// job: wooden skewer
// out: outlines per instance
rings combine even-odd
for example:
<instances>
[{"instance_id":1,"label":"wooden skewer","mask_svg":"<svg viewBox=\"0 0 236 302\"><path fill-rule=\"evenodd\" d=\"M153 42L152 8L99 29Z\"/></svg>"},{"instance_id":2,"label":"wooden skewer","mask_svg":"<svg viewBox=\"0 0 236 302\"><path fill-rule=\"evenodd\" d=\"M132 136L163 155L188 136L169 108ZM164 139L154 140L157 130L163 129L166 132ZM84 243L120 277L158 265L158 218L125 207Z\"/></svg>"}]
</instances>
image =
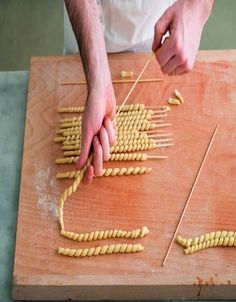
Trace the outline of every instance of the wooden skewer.
<instances>
[{"instance_id":1,"label":"wooden skewer","mask_svg":"<svg viewBox=\"0 0 236 302\"><path fill-rule=\"evenodd\" d=\"M156 133L152 134L148 134L148 137L151 138L160 137L171 136L174 134L168 133Z\"/></svg>"},{"instance_id":2,"label":"wooden skewer","mask_svg":"<svg viewBox=\"0 0 236 302\"><path fill-rule=\"evenodd\" d=\"M163 123L161 124L156 124L156 125L154 129L157 128L163 127L167 127L173 125L170 123Z\"/></svg>"},{"instance_id":3,"label":"wooden skewer","mask_svg":"<svg viewBox=\"0 0 236 302\"><path fill-rule=\"evenodd\" d=\"M213 142L217 132L220 124L220 122L219 122L216 127L212 135L211 139L209 143L202 161L196 176L192 186L189 194L187 200L183 209L177 225L171 241L168 248L163 261L162 266L164 266L166 262L167 258L169 254L174 241L178 231L183 218L186 211L196 185L205 162L208 155Z\"/></svg>"},{"instance_id":4,"label":"wooden skewer","mask_svg":"<svg viewBox=\"0 0 236 302\"><path fill-rule=\"evenodd\" d=\"M81 81L59 81L59 84L62 85L83 85L88 83L84 80L79 80ZM135 83L136 79L118 79L116 80L112 80L113 85L114 84L129 83ZM164 80L160 78L151 78L147 79L140 79L139 82L140 83L160 82Z\"/></svg>"},{"instance_id":5,"label":"wooden skewer","mask_svg":"<svg viewBox=\"0 0 236 302\"><path fill-rule=\"evenodd\" d=\"M162 138L154 141L158 143L163 142L168 142L173 141L173 138Z\"/></svg>"},{"instance_id":6,"label":"wooden skewer","mask_svg":"<svg viewBox=\"0 0 236 302\"><path fill-rule=\"evenodd\" d=\"M154 155L148 155L148 159L167 159L168 157L168 156Z\"/></svg>"},{"instance_id":7,"label":"wooden skewer","mask_svg":"<svg viewBox=\"0 0 236 302\"><path fill-rule=\"evenodd\" d=\"M157 143L157 147L156 145L157 148L166 147L172 146L175 144L173 143Z\"/></svg>"},{"instance_id":8,"label":"wooden skewer","mask_svg":"<svg viewBox=\"0 0 236 302\"><path fill-rule=\"evenodd\" d=\"M125 104L132 92L136 86L140 79L150 62L152 58L154 53L152 51L152 53L145 64L139 75L135 81L129 92L123 102L120 106L118 112L116 113L116 117L118 116L121 110Z\"/></svg>"}]
</instances>

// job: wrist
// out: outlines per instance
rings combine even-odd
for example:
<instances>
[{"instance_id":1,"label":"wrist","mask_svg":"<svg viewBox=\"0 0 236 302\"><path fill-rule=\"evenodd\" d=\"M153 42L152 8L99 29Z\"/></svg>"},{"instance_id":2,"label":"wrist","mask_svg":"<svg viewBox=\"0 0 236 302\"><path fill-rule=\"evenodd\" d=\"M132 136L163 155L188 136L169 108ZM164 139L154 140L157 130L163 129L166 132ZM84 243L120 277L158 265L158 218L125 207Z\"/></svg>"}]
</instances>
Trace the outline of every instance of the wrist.
<instances>
[{"instance_id":1,"label":"wrist","mask_svg":"<svg viewBox=\"0 0 236 302\"><path fill-rule=\"evenodd\" d=\"M203 26L206 23L211 13L213 7L214 1L215 0L189 0L195 3L197 7L195 7L195 9L199 9L202 20Z\"/></svg>"},{"instance_id":2,"label":"wrist","mask_svg":"<svg viewBox=\"0 0 236 302\"><path fill-rule=\"evenodd\" d=\"M112 82L110 73L109 69L107 70L103 70L99 69L101 70L93 70L93 73L87 77L87 86L89 95L92 91L97 91L102 92L106 90L108 88L112 86Z\"/></svg>"}]
</instances>

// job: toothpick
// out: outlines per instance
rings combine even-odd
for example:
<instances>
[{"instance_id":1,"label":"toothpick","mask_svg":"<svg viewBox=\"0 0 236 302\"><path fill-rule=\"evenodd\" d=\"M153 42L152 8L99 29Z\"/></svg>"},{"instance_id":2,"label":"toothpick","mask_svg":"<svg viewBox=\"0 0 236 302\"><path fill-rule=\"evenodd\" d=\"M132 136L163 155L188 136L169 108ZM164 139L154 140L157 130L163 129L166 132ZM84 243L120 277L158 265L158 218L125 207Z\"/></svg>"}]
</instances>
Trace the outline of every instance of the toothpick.
<instances>
[{"instance_id":1,"label":"toothpick","mask_svg":"<svg viewBox=\"0 0 236 302\"><path fill-rule=\"evenodd\" d=\"M88 83L84 80L79 80L77 81L60 81L59 84L63 86L68 85L83 85ZM116 80L112 80L113 85L114 84L131 83L135 83L136 79L118 79ZM148 79L140 79L139 82L140 83L160 82L161 82L164 80L160 78L150 78Z\"/></svg>"},{"instance_id":2,"label":"toothpick","mask_svg":"<svg viewBox=\"0 0 236 302\"><path fill-rule=\"evenodd\" d=\"M118 112L116 113L116 117L118 116L121 110L125 104L132 92L136 86L140 79L150 62L152 58L154 53L152 53L147 61L144 66L139 75L135 81L129 92L123 102L120 106Z\"/></svg>"},{"instance_id":3,"label":"toothpick","mask_svg":"<svg viewBox=\"0 0 236 302\"><path fill-rule=\"evenodd\" d=\"M212 135L211 139L207 148L204 156L198 171L192 186L189 194L187 200L183 209L177 225L171 241L168 248L163 261L162 266L164 266L167 260L167 258L169 254L174 241L178 231L183 218L186 211L191 198L194 190L196 186L198 180L203 167L206 161L206 159L208 155L213 142L219 127L220 122L219 122L216 127Z\"/></svg>"}]
</instances>

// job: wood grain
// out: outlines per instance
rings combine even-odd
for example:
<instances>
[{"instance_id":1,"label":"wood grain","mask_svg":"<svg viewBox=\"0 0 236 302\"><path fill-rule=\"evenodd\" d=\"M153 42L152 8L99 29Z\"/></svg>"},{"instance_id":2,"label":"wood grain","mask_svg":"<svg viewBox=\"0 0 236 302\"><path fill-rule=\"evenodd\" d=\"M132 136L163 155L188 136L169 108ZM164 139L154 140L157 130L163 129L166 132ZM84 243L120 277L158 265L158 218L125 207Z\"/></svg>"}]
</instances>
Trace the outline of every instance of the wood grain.
<instances>
[{"instance_id":1,"label":"wood grain","mask_svg":"<svg viewBox=\"0 0 236 302\"><path fill-rule=\"evenodd\" d=\"M199 234L222 229L236 231L236 146L236 51L209 51L200 52L193 73L179 77L170 77L162 75L154 59L145 72L144 78L162 77L164 81L159 83L141 83L135 88L127 103L143 103L153 106L165 104L167 99L178 89L185 99L184 105L173 108L167 120L173 124L172 129L175 141L175 147L156 151L157 155L168 155L168 159L163 161L149 160L144 164L153 169L152 174L120 178L115 177L94 179L91 186L83 186L65 202L65 224L67 229L79 232L117 228L130 230L145 225L150 229L150 235L135 241L144 245L145 249L142 253L131 255L113 255L82 259L67 258L56 254L58 246L75 248L93 245L84 243L73 242L60 236L55 214L56 205L60 195L72 181L68 180L55 180L56 173L68 170L68 164L64 167L55 165L54 160L62 155L59 146L52 142L61 117L56 110L58 106L83 105L86 99L86 86L61 86L58 81L84 80L79 56L53 57L35 57L31 61L21 183L14 269L13 292L14 299L145 299L231 299L236 297L235 248L213 248L188 256L184 255L182 248L174 243L167 265L163 268L161 264L174 230L215 125L221 119L221 125L181 226L179 232L184 237L192 237ZM110 55L109 62L113 79L118 79L120 70L134 70L134 78L141 70L149 55L134 53ZM118 103L122 103L132 84L115 85L115 91ZM121 163L106 163L105 167L121 166Z\"/></svg>"}]
</instances>

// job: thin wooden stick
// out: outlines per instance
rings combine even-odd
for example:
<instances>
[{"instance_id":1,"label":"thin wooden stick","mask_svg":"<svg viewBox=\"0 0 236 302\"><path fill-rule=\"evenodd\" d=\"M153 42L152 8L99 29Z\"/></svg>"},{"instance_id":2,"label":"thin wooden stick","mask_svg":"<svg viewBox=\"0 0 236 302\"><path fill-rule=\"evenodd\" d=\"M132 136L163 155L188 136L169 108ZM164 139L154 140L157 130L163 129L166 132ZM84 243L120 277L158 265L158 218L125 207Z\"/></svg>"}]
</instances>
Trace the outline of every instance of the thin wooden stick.
<instances>
[{"instance_id":1,"label":"thin wooden stick","mask_svg":"<svg viewBox=\"0 0 236 302\"><path fill-rule=\"evenodd\" d=\"M167 136L171 136L174 134L168 133L156 133L152 134L148 134L148 138L163 137Z\"/></svg>"},{"instance_id":2,"label":"thin wooden stick","mask_svg":"<svg viewBox=\"0 0 236 302\"><path fill-rule=\"evenodd\" d=\"M148 159L167 159L168 157L168 156L154 155L148 155Z\"/></svg>"},{"instance_id":3,"label":"thin wooden stick","mask_svg":"<svg viewBox=\"0 0 236 302\"><path fill-rule=\"evenodd\" d=\"M173 138L163 138L155 140L156 143L164 142L168 142L173 141Z\"/></svg>"},{"instance_id":4,"label":"thin wooden stick","mask_svg":"<svg viewBox=\"0 0 236 302\"><path fill-rule=\"evenodd\" d=\"M66 85L83 85L88 83L84 80L79 80L77 81L59 81L59 84L63 86ZM113 85L114 84L131 83L135 83L136 79L126 79L128 80L122 79L118 79L116 80L112 80ZM139 82L140 83L160 82L161 82L164 80L160 78L150 78L148 79L140 79Z\"/></svg>"},{"instance_id":5,"label":"thin wooden stick","mask_svg":"<svg viewBox=\"0 0 236 302\"><path fill-rule=\"evenodd\" d=\"M172 126L172 124L170 123L163 123L161 124L156 124L155 128L153 129L157 128L164 127Z\"/></svg>"},{"instance_id":6,"label":"thin wooden stick","mask_svg":"<svg viewBox=\"0 0 236 302\"><path fill-rule=\"evenodd\" d=\"M175 144L173 143L157 143L157 147L156 145L157 148L166 147L172 146Z\"/></svg>"},{"instance_id":7,"label":"thin wooden stick","mask_svg":"<svg viewBox=\"0 0 236 302\"><path fill-rule=\"evenodd\" d=\"M152 58L154 53L152 53L147 61L144 66L139 75L135 81L129 92L123 102L120 106L118 112L116 113L116 117L117 117L125 104L132 92L136 86L140 79L150 62Z\"/></svg>"},{"instance_id":8,"label":"thin wooden stick","mask_svg":"<svg viewBox=\"0 0 236 302\"><path fill-rule=\"evenodd\" d=\"M167 258L169 254L179 228L183 218L186 211L191 198L194 190L195 188L201 172L206 160L215 137L219 127L220 122L219 122L216 127L212 135L211 139L209 143L202 161L192 186L189 194L187 200L183 209L177 225L171 241L168 248L163 261L162 266L164 266L167 260Z\"/></svg>"}]
</instances>

